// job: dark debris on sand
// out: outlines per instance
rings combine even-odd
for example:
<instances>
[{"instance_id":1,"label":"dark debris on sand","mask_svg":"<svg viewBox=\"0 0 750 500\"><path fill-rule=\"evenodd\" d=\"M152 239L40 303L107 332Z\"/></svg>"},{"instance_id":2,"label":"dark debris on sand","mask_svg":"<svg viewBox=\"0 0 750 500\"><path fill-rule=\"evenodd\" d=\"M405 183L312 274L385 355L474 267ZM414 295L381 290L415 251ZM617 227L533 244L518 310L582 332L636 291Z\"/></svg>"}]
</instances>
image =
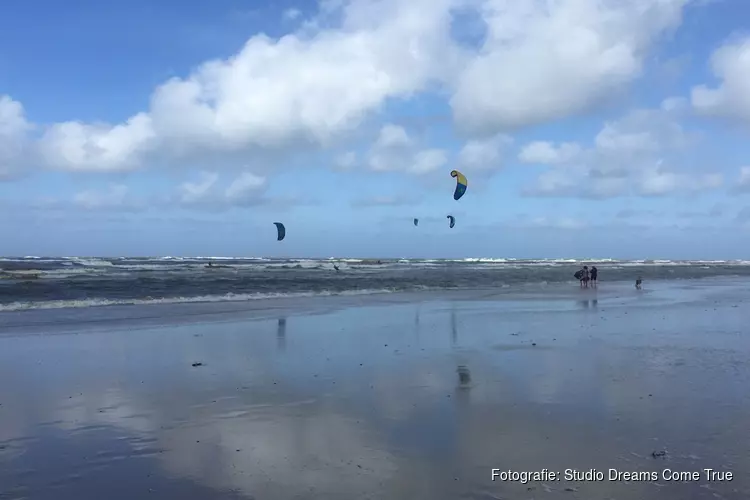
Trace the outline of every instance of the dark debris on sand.
<instances>
[{"instance_id":1,"label":"dark debris on sand","mask_svg":"<svg viewBox=\"0 0 750 500\"><path fill-rule=\"evenodd\" d=\"M198 367L205 366L204 363L200 362L195 362L190 366L194 367Z\"/></svg>"}]
</instances>

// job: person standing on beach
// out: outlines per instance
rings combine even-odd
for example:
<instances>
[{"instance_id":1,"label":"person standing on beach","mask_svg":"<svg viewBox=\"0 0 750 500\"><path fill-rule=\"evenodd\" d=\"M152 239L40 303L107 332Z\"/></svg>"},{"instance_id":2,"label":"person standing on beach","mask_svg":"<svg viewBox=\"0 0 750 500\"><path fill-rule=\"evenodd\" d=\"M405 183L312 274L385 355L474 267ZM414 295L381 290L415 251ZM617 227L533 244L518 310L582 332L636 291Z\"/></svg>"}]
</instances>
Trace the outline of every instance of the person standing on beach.
<instances>
[{"instance_id":1,"label":"person standing on beach","mask_svg":"<svg viewBox=\"0 0 750 500\"><path fill-rule=\"evenodd\" d=\"M580 276L579 281L580 279L580 284L581 288L588 288L588 283L590 278L590 274L589 270L587 266L584 266L582 270L580 270L579 273L575 273Z\"/></svg>"},{"instance_id":2,"label":"person standing on beach","mask_svg":"<svg viewBox=\"0 0 750 500\"><path fill-rule=\"evenodd\" d=\"M590 271L590 276L592 287L596 287L597 283L598 269L594 266L593 265Z\"/></svg>"},{"instance_id":3,"label":"person standing on beach","mask_svg":"<svg viewBox=\"0 0 750 500\"><path fill-rule=\"evenodd\" d=\"M588 266L584 266L583 271L584 271L583 280L584 284L584 288L588 288L588 286L590 278L590 272L588 268Z\"/></svg>"}]
</instances>

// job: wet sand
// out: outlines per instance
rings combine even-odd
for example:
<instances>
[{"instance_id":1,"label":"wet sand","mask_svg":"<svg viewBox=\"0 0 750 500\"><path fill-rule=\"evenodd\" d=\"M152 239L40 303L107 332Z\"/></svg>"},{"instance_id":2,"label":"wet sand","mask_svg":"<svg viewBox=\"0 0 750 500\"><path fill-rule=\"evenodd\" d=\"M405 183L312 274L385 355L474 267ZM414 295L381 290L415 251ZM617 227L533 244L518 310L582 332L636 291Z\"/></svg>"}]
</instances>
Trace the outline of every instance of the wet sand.
<instances>
[{"instance_id":1,"label":"wet sand","mask_svg":"<svg viewBox=\"0 0 750 500\"><path fill-rule=\"evenodd\" d=\"M602 283L598 291L553 287L544 289L316 299L232 304L104 308L72 311L38 311L0 315L0 499L213 499L556 499L735 499L750 497L750 435L747 430L750 401L749 282L726 280L650 283L639 293L629 284ZM601 471L602 481L491 481L492 471ZM609 471L657 473L657 480L608 481ZM699 472L699 480L682 482L663 479L663 470ZM706 481L705 468L734 473L732 481Z\"/></svg>"}]
</instances>

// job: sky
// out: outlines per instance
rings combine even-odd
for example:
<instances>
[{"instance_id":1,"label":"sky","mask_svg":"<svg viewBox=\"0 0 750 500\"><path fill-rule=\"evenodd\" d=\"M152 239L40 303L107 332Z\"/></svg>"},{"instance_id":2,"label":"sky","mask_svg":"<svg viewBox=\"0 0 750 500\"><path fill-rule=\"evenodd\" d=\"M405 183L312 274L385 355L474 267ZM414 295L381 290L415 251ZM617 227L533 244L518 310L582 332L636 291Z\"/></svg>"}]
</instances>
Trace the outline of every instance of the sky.
<instances>
[{"instance_id":1,"label":"sky","mask_svg":"<svg viewBox=\"0 0 750 500\"><path fill-rule=\"evenodd\" d=\"M747 259L750 239L750 3L742 0L333 0L311 1L189 0L35 1L4 3L0 23L0 255L354 256L411 257ZM469 186L465 197L453 201L453 168L465 173ZM287 239L276 242L276 220L286 225ZM447 215L456 217L456 227L449 229Z\"/></svg>"}]
</instances>

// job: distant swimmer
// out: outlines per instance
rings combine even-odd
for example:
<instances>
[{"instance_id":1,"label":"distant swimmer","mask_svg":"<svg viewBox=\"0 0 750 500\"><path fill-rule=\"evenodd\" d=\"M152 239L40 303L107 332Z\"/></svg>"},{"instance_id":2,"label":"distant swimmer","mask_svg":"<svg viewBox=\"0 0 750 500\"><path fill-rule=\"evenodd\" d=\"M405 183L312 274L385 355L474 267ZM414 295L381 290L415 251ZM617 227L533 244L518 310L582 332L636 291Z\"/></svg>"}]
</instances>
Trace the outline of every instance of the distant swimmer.
<instances>
[{"instance_id":1,"label":"distant swimmer","mask_svg":"<svg viewBox=\"0 0 750 500\"><path fill-rule=\"evenodd\" d=\"M598 270L595 266L592 266L590 272L590 276L592 287L596 287L597 286L597 282Z\"/></svg>"},{"instance_id":2,"label":"distant swimmer","mask_svg":"<svg viewBox=\"0 0 750 500\"><path fill-rule=\"evenodd\" d=\"M639 276L636 280L635 284L635 288L639 290L642 289L642 278Z\"/></svg>"}]
</instances>

